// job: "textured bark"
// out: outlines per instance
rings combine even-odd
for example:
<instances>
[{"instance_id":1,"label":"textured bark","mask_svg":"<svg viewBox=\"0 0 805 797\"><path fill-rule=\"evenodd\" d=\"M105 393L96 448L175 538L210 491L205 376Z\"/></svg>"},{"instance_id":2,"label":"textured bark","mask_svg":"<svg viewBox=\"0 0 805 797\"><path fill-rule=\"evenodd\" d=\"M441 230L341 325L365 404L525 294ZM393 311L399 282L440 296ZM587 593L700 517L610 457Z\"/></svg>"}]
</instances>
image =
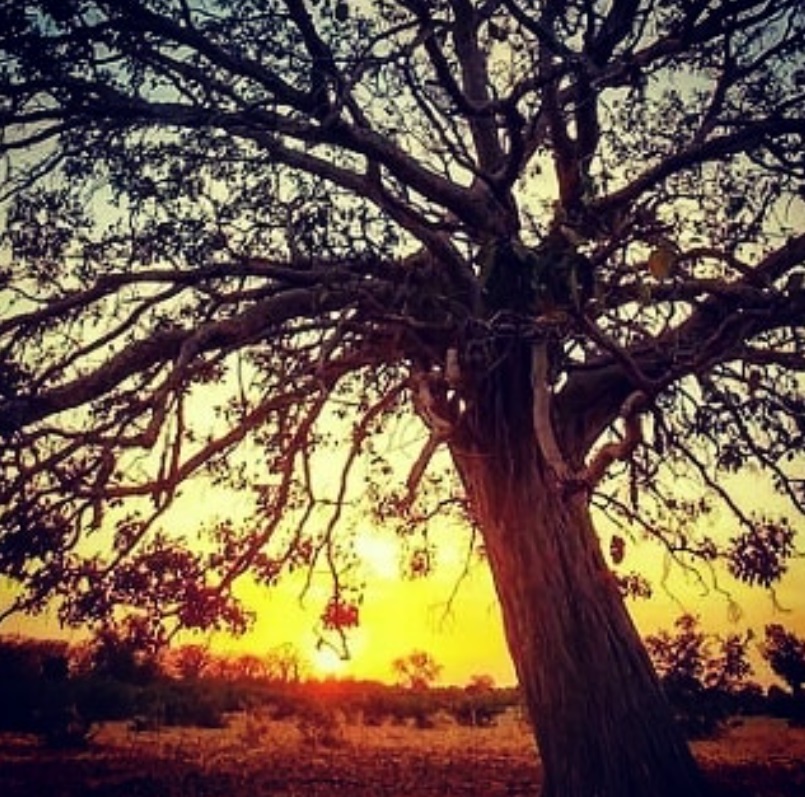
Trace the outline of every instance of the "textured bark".
<instances>
[{"instance_id":1,"label":"textured bark","mask_svg":"<svg viewBox=\"0 0 805 797\"><path fill-rule=\"evenodd\" d=\"M647 655L602 556L584 495L563 496L544 482L536 468L500 482L507 463L464 453L456 456L481 525L502 610L508 643L533 724L544 771L543 797L695 797L708 793L687 745L674 724Z\"/></svg>"},{"instance_id":2,"label":"textured bark","mask_svg":"<svg viewBox=\"0 0 805 797\"><path fill-rule=\"evenodd\" d=\"M685 741L674 722L649 659L602 554L590 513L587 493L561 487L535 444L530 411L531 387L525 380L527 351L514 349L481 391L464 428L452 443L452 453L482 532L501 605L508 644L532 721L544 771L543 797L701 797L709 792Z\"/></svg>"}]
</instances>

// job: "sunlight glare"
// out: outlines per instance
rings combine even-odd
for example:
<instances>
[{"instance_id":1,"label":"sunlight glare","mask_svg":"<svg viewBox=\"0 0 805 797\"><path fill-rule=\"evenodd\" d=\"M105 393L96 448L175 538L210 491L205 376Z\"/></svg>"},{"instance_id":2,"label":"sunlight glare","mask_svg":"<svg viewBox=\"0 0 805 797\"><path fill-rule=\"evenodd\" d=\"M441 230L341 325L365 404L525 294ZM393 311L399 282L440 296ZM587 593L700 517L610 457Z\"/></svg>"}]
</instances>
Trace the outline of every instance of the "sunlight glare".
<instances>
[{"instance_id":1,"label":"sunlight glare","mask_svg":"<svg viewBox=\"0 0 805 797\"><path fill-rule=\"evenodd\" d=\"M314 653L312 658L312 662L315 674L322 678L331 678L343 675L349 667L350 661L342 657L336 650L331 647L325 645L318 648Z\"/></svg>"},{"instance_id":2,"label":"sunlight glare","mask_svg":"<svg viewBox=\"0 0 805 797\"><path fill-rule=\"evenodd\" d=\"M356 552L372 576L382 579L397 580L400 575L400 545L396 539L374 532L360 534L355 541Z\"/></svg>"}]
</instances>

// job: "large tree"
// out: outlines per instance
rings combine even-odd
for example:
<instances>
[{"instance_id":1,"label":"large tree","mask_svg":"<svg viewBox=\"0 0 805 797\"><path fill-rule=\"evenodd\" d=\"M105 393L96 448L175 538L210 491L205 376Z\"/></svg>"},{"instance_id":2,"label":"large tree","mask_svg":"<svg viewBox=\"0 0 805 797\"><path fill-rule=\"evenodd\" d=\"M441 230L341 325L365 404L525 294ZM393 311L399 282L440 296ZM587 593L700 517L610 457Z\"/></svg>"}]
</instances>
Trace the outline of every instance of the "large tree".
<instances>
[{"instance_id":1,"label":"large tree","mask_svg":"<svg viewBox=\"0 0 805 797\"><path fill-rule=\"evenodd\" d=\"M722 477L754 462L800 508L803 494L789 458L802 444L803 291L805 138L804 9L800 0L365 0L1 0L0 23L4 220L0 339L0 570L19 585L13 609L35 610L56 603L64 622L108 621L125 607L142 629L245 622L232 590L244 573L270 584L286 569L326 562L334 583L322 626L339 630L358 620L348 578L349 550L335 533L353 491L355 463L367 461L379 512L415 522L463 502L492 569L513 659L534 724L548 797L700 796L706 789L671 719L651 666L623 603L622 589L641 582L611 573L590 515L596 502L614 520L655 539L684 566L724 559L736 577L769 585L784 570L793 530L731 498ZM204 545L194 547L164 527L171 505L191 481L206 480L255 497L249 523L219 522ZM401 486L386 482L399 465L376 441L405 412L422 419L423 445ZM732 510L735 524L723 546L695 535L695 521L716 497ZM338 440L347 450L340 479L323 483L315 452ZM446 452L461 489L431 477L435 453ZM610 538L611 560L622 559L625 532ZM683 478L707 488L694 497Z\"/></svg>"}]
</instances>

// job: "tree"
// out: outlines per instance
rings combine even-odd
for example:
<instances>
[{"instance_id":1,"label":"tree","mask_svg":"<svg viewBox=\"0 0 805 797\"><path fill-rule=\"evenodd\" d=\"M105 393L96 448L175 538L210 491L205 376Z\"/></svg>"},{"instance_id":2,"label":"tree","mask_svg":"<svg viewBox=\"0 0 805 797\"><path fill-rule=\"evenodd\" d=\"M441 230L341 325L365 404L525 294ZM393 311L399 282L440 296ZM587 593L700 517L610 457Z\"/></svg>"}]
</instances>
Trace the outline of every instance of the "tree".
<instances>
[{"instance_id":1,"label":"tree","mask_svg":"<svg viewBox=\"0 0 805 797\"><path fill-rule=\"evenodd\" d=\"M472 676L469 682L463 689L463 693L452 707L451 712L456 721L460 724L475 727L487 727L495 724L497 717L506 711L511 702L496 694L495 683L492 676L485 674L478 674Z\"/></svg>"},{"instance_id":2,"label":"tree","mask_svg":"<svg viewBox=\"0 0 805 797\"><path fill-rule=\"evenodd\" d=\"M401 684L412 690L424 690L429 688L439 677L442 668L430 653L420 650L415 650L408 654L397 658L392 663L392 668Z\"/></svg>"},{"instance_id":3,"label":"tree","mask_svg":"<svg viewBox=\"0 0 805 797\"><path fill-rule=\"evenodd\" d=\"M763 656L768 662L773 672L783 680L797 697L802 694L802 686L805 682L805 640L786 630L779 624L768 624L765 629L765 638L761 650Z\"/></svg>"},{"instance_id":4,"label":"tree","mask_svg":"<svg viewBox=\"0 0 805 797\"><path fill-rule=\"evenodd\" d=\"M744 691L752 686L746 681L753 671L748 659L748 647L753 635L750 630L746 634L732 633L722 636L706 633L700 629L698 618L687 613L676 619L674 633L663 631L645 638L646 646L679 722L689 737L707 738L714 735L729 716L739 709Z\"/></svg>"},{"instance_id":5,"label":"tree","mask_svg":"<svg viewBox=\"0 0 805 797\"><path fill-rule=\"evenodd\" d=\"M267 668L266 661L258 655L243 653L228 657L226 671L228 678L234 680L254 680L266 678L267 673Z\"/></svg>"},{"instance_id":6,"label":"tree","mask_svg":"<svg viewBox=\"0 0 805 797\"><path fill-rule=\"evenodd\" d=\"M212 663L213 659L208 645L189 643L180 646L170 651L169 655L168 668L175 676L183 680L195 681L206 675Z\"/></svg>"},{"instance_id":7,"label":"tree","mask_svg":"<svg viewBox=\"0 0 805 797\"><path fill-rule=\"evenodd\" d=\"M285 643L269 650L265 657L266 676L270 681L285 686L299 683L306 668L304 658L296 647L289 643Z\"/></svg>"},{"instance_id":8,"label":"tree","mask_svg":"<svg viewBox=\"0 0 805 797\"><path fill-rule=\"evenodd\" d=\"M0 571L20 585L12 610L36 611L54 603L67 624L133 612L153 625L244 628L249 619L232 590L244 574L270 585L288 568L327 566L333 583L321 630L336 633L360 621L348 541L336 535L361 461L375 474L369 496L382 515L410 524L465 510L495 578L509 644L543 761L545 797L703 794L706 788L670 714L620 593L637 579L613 578L593 523L594 505L620 526L609 550L614 567L631 535L653 538L682 566L721 560L737 579L768 586L781 576L793 547L793 528L780 519L752 514L729 494L722 477L755 463L801 512L803 490L791 460L803 446L802 339L804 235L801 230L803 162L803 8L800 0L541 0L406 0L351 4L335 0L3 0L0 6L4 243L0 332ZM247 522L223 518L195 548L169 512L194 481L254 499ZM404 476L380 441L395 417L421 420L422 447ZM728 540L702 538L694 522L719 502L733 513L736 529ZM346 452L333 488L334 453L317 469L329 444ZM699 482L701 498L676 489L685 479ZM435 468L447 459L456 478L448 482Z\"/></svg>"},{"instance_id":9,"label":"tree","mask_svg":"<svg viewBox=\"0 0 805 797\"><path fill-rule=\"evenodd\" d=\"M96 632L91 648L91 674L113 679L125 683L143 685L153 682L162 672L155 652L148 644L135 635L111 626L106 626Z\"/></svg>"},{"instance_id":10,"label":"tree","mask_svg":"<svg viewBox=\"0 0 805 797\"><path fill-rule=\"evenodd\" d=\"M662 680L696 682L700 688L734 691L742 686L747 676L751 675L753 669L747 659L748 645L752 638L752 631L745 634L731 633L724 637L702 631L699 626L699 619L688 613L677 618L674 624L676 630L674 634L664 631L646 637L646 646Z\"/></svg>"}]
</instances>

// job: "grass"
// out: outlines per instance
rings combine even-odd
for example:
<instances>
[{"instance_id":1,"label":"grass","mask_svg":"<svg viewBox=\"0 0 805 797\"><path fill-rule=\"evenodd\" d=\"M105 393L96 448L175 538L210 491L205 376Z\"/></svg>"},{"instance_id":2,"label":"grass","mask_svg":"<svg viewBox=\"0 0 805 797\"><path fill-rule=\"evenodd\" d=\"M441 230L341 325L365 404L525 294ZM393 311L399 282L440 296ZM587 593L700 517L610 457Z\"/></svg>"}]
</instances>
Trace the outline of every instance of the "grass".
<instances>
[{"instance_id":1,"label":"grass","mask_svg":"<svg viewBox=\"0 0 805 797\"><path fill-rule=\"evenodd\" d=\"M425 730L406 725L371 726L337 723L333 733L319 737L301 728L295 719L276 721L259 712L231 715L227 729L170 728L134 733L123 723L109 723L100 728L87 751L43 751L32 736L0 734L0 793L8 797L77 797L87 795L94 797L277 797L354 795L358 797L432 797L450 795L537 795L540 771L528 730L512 711L491 728L459 727L446 718L438 718L434 728ZM783 720L752 718L732 728L718 740L693 743L693 751L721 794L731 797L794 797L805 793L805 729L790 728Z\"/></svg>"}]
</instances>

